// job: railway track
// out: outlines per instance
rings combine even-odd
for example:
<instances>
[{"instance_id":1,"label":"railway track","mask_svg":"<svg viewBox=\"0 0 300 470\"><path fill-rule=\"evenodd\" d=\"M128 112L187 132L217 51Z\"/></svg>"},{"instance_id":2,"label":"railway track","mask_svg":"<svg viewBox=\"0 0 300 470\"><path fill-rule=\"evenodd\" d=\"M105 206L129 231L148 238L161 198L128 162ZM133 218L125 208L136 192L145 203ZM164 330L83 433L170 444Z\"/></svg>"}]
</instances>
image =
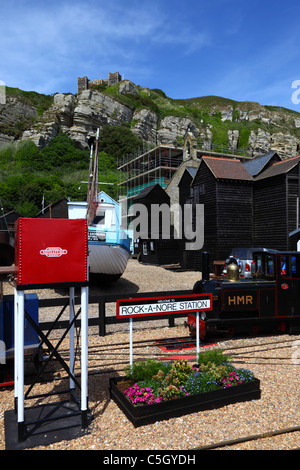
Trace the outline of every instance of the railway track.
<instances>
[{"instance_id":1,"label":"railway track","mask_svg":"<svg viewBox=\"0 0 300 470\"><path fill-rule=\"evenodd\" d=\"M237 364L263 364L267 366L273 366L287 364L291 362L291 356L283 356L275 357L271 355L262 355L266 352L276 352L282 349L287 349L292 350L295 343L295 339L279 339L275 341L265 341L265 342L255 340L248 340L248 344L235 346L230 346L222 348L223 352L232 358L232 361ZM193 337L174 337L166 339L156 338L146 340L134 341L133 348L140 360L146 360L149 358L160 358L173 360L181 356L186 359L192 361L196 361L196 342ZM89 367L88 374L91 375L122 372L128 363L129 345L122 343L112 343L89 346ZM68 356L68 349L63 349L59 352L65 360ZM208 347L214 347L215 343L205 344L204 350ZM299 360L292 365L299 366L300 362ZM69 377L60 375L59 380ZM120 360L120 356L124 356L124 360ZM81 372L79 365L77 371ZM118 358L117 363L113 358Z\"/></svg>"},{"instance_id":2,"label":"railway track","mask_svg":"<svg viewBox=\"0 0 300 470\"><path fill-rule=\"evenodd\" d=\"M288 351L292 351L296 340L292 338L283 338L279 337L249 338L239 338L236 345L231 338L229 345L225 343L222 351L232 357L234 363L248 363L252 362L268 367L277 367L292 361ZM276 429L272 429L272 422L267 428L259 434L250 434L231 439L212 442L206 445L198 446L188 450L189 452L205 450L243 450L250 446L260 450L268 447L272 447L274 442L282 437L283 440L295 438L300 432L300 426ZM89 376L106 376L111 377L123 371L128 362L129 352L129 344L109 342L104 344L94 344L89 346L90 367L88 372ZM195 338L183 336L181 337L172 337L167 339L155 338L147 339L134 342L133 346L138 357L144 360L148 358L165 357L169 356L171 361L174 353L187 352L192 356L196 355L196 349L188 349L196 347ZM59 369L59 376L51 375L50 381L61 381L70 377L61 375L61 369ZM68 349L61 349L60 354L67 359ZM277 354L283 350L287 351L284 356ZM76 371L76 375L80 376L80 366ZM206 347L212 346L216 343L208 343ZM245 341L244 345L239 343L241 339ZM123 355L125 360L119 360ZM295 446L293 450L299 449ZM268 439L272 440L269 444ZM278 446L282 445L279 441Z\"/></svg>"},{"instance_id":3,"label":"railway track","mask_svg":"<svg viewBox=\"0 0 300 470\"><path fill-rule=\"evenodd\" d=\"M170 350L175 349L185 349L191 347L196 347L196 340L192 337L183 336L181 337L173 337L165 339L158 338L154 338L136 341L134 341L133 347L136 348L151 346L169 346ZM275 341L271 341L261 342L259 339L257 343L254 343L230 347L230 346L222 348L223 352L230 351L238 351L242 349L247 349L256 347L273 345L294 343L296 341L293 339L285 339L283 340L279 339ZM118 343L112 343L107 343L100 345L89 346L89 350L93 351L93 350L97 349L98 350L105 349L105 351L108 347L112 347L115 349L125 349L126 345L122 342ZM212 342L210 343L202 343L202 347L206 347L213 346L217 343ZM242 338L235 338L238 339L253 341L247 337ZM216 337L215 341L219 341L221 339ZM254 342L257 338L253 338ZM267 349L275 349L274 347Z\"/></svg>"},{"instance_id":4,"label":"railway track","mask_svg":"<svg viewBox=\"0 0 300 470\"><path fill-rule=\"evenodd\" d=\"M250 435L234 439L218 442L204 446L200 446L193 449L193 451L210 450L215 450L223 448L231 448L231 450L233 445L234 446L252 441L256 441L281 435L291 434L300 431L300 426L293 427L287 428L272 431L268 431L254 435ZM292 450L299 450L299 447L298 447Z\"/></svg>"}]
</instances>

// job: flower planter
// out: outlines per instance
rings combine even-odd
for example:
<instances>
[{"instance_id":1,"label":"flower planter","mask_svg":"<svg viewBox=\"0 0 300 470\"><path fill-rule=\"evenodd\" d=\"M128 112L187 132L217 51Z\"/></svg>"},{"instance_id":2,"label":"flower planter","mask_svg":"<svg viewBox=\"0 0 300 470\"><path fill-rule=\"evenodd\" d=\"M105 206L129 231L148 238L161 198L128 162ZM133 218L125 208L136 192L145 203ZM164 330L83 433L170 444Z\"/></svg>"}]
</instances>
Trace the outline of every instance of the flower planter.
<instances>
[{"instance_id":1,"label":"flower planter","mask_svg":"<svg viewBox=\"0 0 300 470\"><path fill-rule=\"evenodd\" d=\"M124 394L125 387L130 386L130 382L124 383L126 379L123 377L119 378L110 378L110 395L131 422L137 427L143 425L150 424L162 420L180 416L194 412L221 407L226 405L260 398L260 382L257 378L250 382L236 385L228 388L215 390L196 395L191 395L184 397L149 405L143 405L135 406L128 400Z\"/></svg>"}]
</instances>

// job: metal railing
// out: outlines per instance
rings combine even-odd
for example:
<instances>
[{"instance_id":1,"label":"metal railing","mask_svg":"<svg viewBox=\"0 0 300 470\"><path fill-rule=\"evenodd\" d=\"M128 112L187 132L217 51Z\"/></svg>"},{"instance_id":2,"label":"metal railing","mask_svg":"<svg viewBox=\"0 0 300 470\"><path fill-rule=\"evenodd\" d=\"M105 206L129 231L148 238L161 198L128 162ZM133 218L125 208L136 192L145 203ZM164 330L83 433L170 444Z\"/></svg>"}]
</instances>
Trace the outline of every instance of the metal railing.
<instances>
[{"instance_id":1,"label":"metal railing","mask_svg":"<svg viewBox=\"0 0 300 470\"><path fill-rule=\"evenodd\" d=\"M89 327L94 326L98 326L99 330L99 336L106 336L106 326L111 324L128 323L128 318L120 319L116 318L116 316L106 316L106 304L111 303L116 303L117 300L130 299L135 299L149 297L159 297L163 296L188 295L193 293L192 290L181 290L179 291L171 291L149 292L138 293L118 295L119 294L108 294L89 297L89 305L98 304L98 317L93 317L88 319L88 323ZM134 322L139 321L151 321L164 319L168 321L169 327L175 327L175 318L186 317L188 313L177 313L179 314L149 316L145 317L138 317L133 319ZM52 298L50 299L39 299L39 309L53 307L63 307L69 304L69 298ZM67 328L69 324L69 320L61 320L53 324L53 321L45 322L39 322L39 326L42 331ZM81 301L80 297L75 297L75 305L80 305ZM76 326L80 327L80 320L76 320Z\"/></svg>"}]
</instances>

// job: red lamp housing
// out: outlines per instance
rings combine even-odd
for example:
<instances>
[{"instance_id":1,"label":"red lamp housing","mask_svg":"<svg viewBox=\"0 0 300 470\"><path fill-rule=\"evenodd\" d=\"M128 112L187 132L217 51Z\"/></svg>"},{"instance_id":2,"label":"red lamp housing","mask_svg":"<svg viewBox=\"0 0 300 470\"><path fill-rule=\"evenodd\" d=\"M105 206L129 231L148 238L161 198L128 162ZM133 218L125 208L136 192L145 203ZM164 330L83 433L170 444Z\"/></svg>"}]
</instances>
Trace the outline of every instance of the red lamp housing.
<instances>
[{"instance_id":1,"label":"red lamp housing","mask_svg":"<svg viewBox=\"0 0 300 470\"><path fill-rule=\"evenodd\" d=\"M15 278L17 286L25 288L28 287L50 287L59 284L74 286L79 285L86 285L88 281L88 238L87 221L84 219L43 219L19 218L15 227Z\"/></svg>"}]
</instances>

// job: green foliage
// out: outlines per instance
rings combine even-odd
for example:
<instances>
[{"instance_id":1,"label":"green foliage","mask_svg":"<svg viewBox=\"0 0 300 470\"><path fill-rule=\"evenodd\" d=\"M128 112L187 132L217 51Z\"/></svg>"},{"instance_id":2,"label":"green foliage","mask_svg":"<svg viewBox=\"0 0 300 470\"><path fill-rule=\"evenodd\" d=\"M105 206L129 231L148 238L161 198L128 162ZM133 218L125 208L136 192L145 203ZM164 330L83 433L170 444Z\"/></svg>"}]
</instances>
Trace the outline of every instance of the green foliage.
<instances>
[{"instance_id":1,"label":"green foliage","mask_svg":"<svg viewBox=\"0 0 300 470\"><path fill-rule=\"evenodd\" d=\"M210 372L204 372L200 373L196 371L192 374L190 376L185 384L185 390L189 395L198 394L214 390L219 388L218 381L212 378Z\"/></svg>"},{"instance_id":2,"label":"green foliage","mask_svg":"<svg viewBox=\"0 0 300 470\"><path fill-rule=\"evenodd\" d=\"M0 187L0 195L3 205L5 211L16 210L24 216L35 216L41 209L41 204L44 195L46 205L57 201L64 197L68 197L69 186L63 183L61 177L64 171L72 172L78 167L88 168L87 158L88 154L76 149L72 140L63 135L56 138L49 147L41 150L31 141L26 141L8 146L0 150L0 168L1 172ZM76 196L76 191L72 191L72 196ZM79 186L77 181L74 187ZM57 175L54 174L56 169Z\"/></svg>"},{"instance_id":3,"label":"green foliage","mask_svg":"<svg viewBox=\"0 0 300 470\"><path fill-rule=\"evenodd\" d=\"M145 108L149 109L158 114L159 114L159 109L157 105L154 100L145 95L142 91L137 95L129 93L123 95L118 92L119 88L119 83L116 84L106 88L101 91L122 104L129 107L133 110Z\"/></svg>"},{"instance_id":4,"label":"green foliage","mask_svg":"<svg viewBox=\"0 0 300 470\"><path fill-rule=\"evenodd\" d=\"M89 164L89 151L77 148L74 142L65 134L60 134L43 149L39 149L32 141L16 142L0 149L0 195L5 211L16 209L23 215L33 215L41 209L41 200L44 195L46 205L57 201L63 197L69 197L73 200L85 200L88 187L80 182L87 180ZM191 119L201 131L212 129L212 144L215 150L231 153L228 147L228 130L239 130L238 149L236 153L245 154L251 132L261 128L271 133L287 130L300 138L300 130L295 127L294 118L300 114L283 108L265 107L282 113L282 119L276 121L276 125L268 122L245 120L241 120L240 110L246 113L260 108L256 103L240 102L215 96L176 100L170 98L160 89L145 90L137 85L138 95L132 94L120 95L118 83L110 87L104 84L92 88L111 97L134 110L145 108L154 111L160 120L166 116L174 116ZM114 126L104 126L100 133L99 156L99 181L114 184L100 187L117 200L117 160L127 155L133 154L143 147L143 142L130 129L129 125L118 125ZM7 96L16 96L25 103L36 107L39 116L53 104L53 96L23 91L17 88L6 87ZM20 139L24 130L33 122L34 118L29 120L23 119L16 123L0 123L0 132ZM232 121L222 121L221 109L229 109L233 110ZM177 136L177 145L183 145L183 136ZM203 143L199 137L198 144L200 149ZM136 123L132 121L132 128Z\"/></svg>"},{"instance_id":5,"label":"green foliage","mask_svg":"<svg viewBox=\"0 0 300 470\"><path fill-rule=\"evenodd\" d=\"M116 171L117 167L117 163L114 157L110 155L103 151L102 151L100 152L99 153L98 164L99 172L106 174L108 174L110 170L111 171Z\"/></svg>"},{"instance_id":6,"label":"green foliage","mask_svg":"<svg viewBox=\"0 0 300 470\"><path fill-rule=\"evenodd\" d=\"M213 95L209 95L209 96L200 97L187 99L178 99L173 101L179 104L181 104L189 105L190 104L196 104L199 106L212 109L213 108L219 108L227 106L230 106L235 107L238 103L239 102L233 100Z\"/></svg>"},{"instance_id":7,"label":"green foliage","mask_svg":"<svg viewBox=\"0 0 300 470\"><path fill-rule=\"evenodd\" d=\"M21 196L21 189L25 183L25 177L18 175L10 176L0 183L0 198L5 211L8 211L16 208L17 205Z\"/></svg>"},{"instance_id":8,"label":"green foliage","mask_svg":"<svg viewBox=\"0 0 300 470\"><path fill-rule=\"evenodd\" d=\"M171 370L167 376L169 382L174 383L172 382L176 380L179 385L183 385L186 381L192 370L192 366L185 360L177 360L172 366Z\"/></svg>"},{"instance_id":9,"label":"green foliage","mask_svg":"<svg viewBox=\"0 0 300 470\"><path fill-rule=\"evenodd\" d=\"M198 368L198 372L209 373L210 379L219 381L223 377L226 375L227 368L229 364L227 363L217 365L216 363L210 362L206 364L200 364Z\"/></svg>"},{"instance_id":10,"label":"green foliage","mask_svg":"<svg viewBox=\"0 0 300 470\"><path fill-rule=\"evenodd\" d=\"M187 361L181 360L175 362L172 366L170 371L164 376L161 375L163 374L159 374L153 379L158 378L160 382L160 386L158 389L158 394L163 400L167 399L171 399L185 396L186 392L183 388L184 385L192 372L192 367Z\"/></svg>"},{"instance_id":11,"label":"green foliage","mask_svg":"<svg viewBox=\"0 0 300 470\"><path fill-rule=\"evenodd\" d=\"M167 99L167 96L163 90L159 89L152 89L151 91L156 93L161 96L165 99Z\"/></svg>"},{"instance_id":12,"label":"green foliage","mask_svg":"<svg viewBox=\"0 0 300 470\"><path fill-rule=\"evenodd\" d=\"M176 361L172 364L168 364L149 359L145 362L137 362L132 365L125 368L126 376L134 381L134 385L128 388L124 393L131 402L136 405L151 404L186 396L229 387L243 383L251 382L255 379L254 374L249 369L236 369L231 363L231 358L225 355L222 350L215 349L199 353L198 358L198 363L193 366L184 360L180 360Z\"/></svg>"},{"instance_id":13,"label":"green foliage","mask_svg":"<svg viewBox=\"0 0 300 470\"><path fill-rule=\"evenodd\" d=\"M84 168L88 165L89 157L89 152L80 150L81 149L76 148L74 141L69 137L65 134L60 134L52 140L50 144L41 150L42 157L43 169L48 169L49 170L60 167L60 171L70 169L74 170Z\"/></svg>"},{"instance_id":14,"label":"green foliage","mask_svg":"<svg viewBox=\"0 0 300 470\"><path fill-rule=\"evenodd\" d=\"M229 364L231 361L231 357L229 356L224 355L223 351L219 349L212 349L214 350L210 350L203 352L199 352L197 360L199 365L202 365L215 364L215 366L218 366L222 364Z\"/></svg>"},{"instance_id":15,"label":"green foliage","mask_svg":"<svg viewBox=\"0 0 300 470\"><path fill-rule=\"evenodd\" d=\"M149 359L145 362L132 363L134 364L125 368L126 375L131 378L135 382L140 382L140 386L146 388L151 388L154 397L163 400L175 398L186 395L186 393L182 387L191 373L192 371L192 366L186 361L176 361L173 365L159 362Z\"/></svg>"},{"instance_id":16,"label":"green foliage","mask_svg":"<svg viewBox=\"0 0 300 470\"><path fill-rule=\"evenodd\" d=\"M47 171L54 172L58 167L60 175L62 170L66 171L84 168L88 167L89 152L77 149L73 141L66 134L61 134L53 139L50 144L41 150L36 145L32 140L22 141L16 145L6 147L0 150L0 168L10 166L10 169L34 172L32 171L45 172Z\"/></svg>"},{"instance_id":17,"label":"green foliage","mask_svg":"<svg viewBox=\"0 0 300 470\"><path fill-rule=\"evenodd\" d=\"M64 197L70 197L75 200L85 200L87 189L79 190L80 182L87 179L87 175L89 163L89 151L84 151L77 148L72 140L66 134L61 134L52 140L50 144L41 150L31 141L22 141L17 144L12 144L0 149L0 195L5 211L16 210L24 216L35 216L41 209L41 204L44 196L46 206L58 201ZM63 182L66 174L69 178L68 182ZM110 175L105 175L106 178L113 177Z\"/></svg>"},{"instance_id":18,"label":"green foliage","mask_svg":"<svg viewBox=\"0 0 300 470\"><path fill-rule=\"evenodd\" d=\"M141 148L143 144L142 140L133 133L128 127L124 126L113 126L105 125L100 132L99 149L112 157L116 162L118 158L125 156L134 152Z\"/></svg>"},{"instance_id":19,"label":"green foliage","mask_svg":"<svg viewBox=\"0 0 300 470\"><path fill-rule=\"evenodd\" d=\"M13 144L9 144L11 145L7 145L0 149L0 168L1 170L0 177L3 176L3 173L5 169L9 169L13 162L15 150L15 145Z\"/></svg>"},{"instance_id":20,"label":"green foliage","mask_svg":"<svg viewBox=\"0 0 300 470\"><path fill-rule=\"evenodd\" d=\"M104 93L108 86L106 83L102 83L100 84L89 84L89 88L93 90L98 91Z\"/></svg>"},{"instance_id":21,"label":"green foliage","mask_svg":"<svg viewBox=\"0 0 300 470\"><path fill-rule=\"evenodd\" d=\"M166 363L162 363L151 359L147 359L147 361L136 362L132 364L132 366L128 365L125 369L126 375L134 381L141 381L151 379L160 371L164 374L170 370L170 364Z\"/></svg>"},{"instance_id":22,"label":"green foliage","mask_svg":"<svg viewBox=\"0 0 300 470\"><path fill-rule=\"evenodd\" d=\"M45 205L58 201L63 197L67 197L66 190L60 178L54 175L44 176L29 173L27 174L10 176L0 183L0 198L4 207L6 212L10 210L15 210L24 216L31 217L36 215L40 211L43 197L45 198Z\"/></svg>"},{"instance_id":23,"label":"green foliage","mask_svg":"<svg viewBox=\"0 0 300 470\"><path fill-rule=\"evenodd\" d=\"M13 122L4 122L0 123L0 132L4 134L16 138L14 139L19 139L21 138L23 133L35 120L35 118L25 118L16 122L12 121Z\"/></svg>"},{"instance_id":24,"label":"green foliage","mask_svg":"<svg viewBox=\"0 0 300 470\"><path fill-rule=\"evenodd\" d=\"M16 169L24 169L30 171L37 170L41 169L42 165L42 153L38 148L33 141L29 140L27 141L23 141L19 143L14 154L14 165Z\"/></svg>"},{"instance_id":25,"label":"green foliage","mask_svg":"<svg viewBox=\"0 0 300 470\"><path fill-rule=\"evenodd\" d=\"M211 129L212 133L212 145L214 149L217 149L217 151L223 152L227 153L228 145L228 137L227 130L222 127L216 127L216 126Z\"/></svg>"},{"instance_id":26,"label":"green foliage","mask_svg":"<svg viewBox=\"0 0 300 470\"><path fill-rule=\"evenodd\" d=\"M23 201L25 202L21 202L16 205L16 211L20 214L25 217L33 217L39 212L40 208L40 207L32 202L28 201Z\"/></svg>"},{"instance_id":27,"label":"green foliage","mask_svg":"<svg viewBox=\"0 0 300 470\"><path fill-rule=\"evenodd\" d=\"M173 384L175 383L172 383L168 384L164 384L158 389L158 393L162 401L163 400L168 400L186 396L186 392L178 385Z\"/></svg>"},{"instance_id":28,"label":"green foliage","mask_svg":"<svg viewBox=\"0 0 300 470\"><path fill-rule=\"evenodd\" d=\"M239 140L239 147L243 149L247 148L248 147L249 139L251 132L252 131L248 128L242 128L240 129Z\"/></svg>"},{"instance_id":29,"label":"green foliage","mask_svg":"<svg viewBox=\"0 0 300 470\"><path fill-rule=\"evenodd\" d=\"M44 111L48 109L52 105L54 100L52 95L48 95L42 94L32 91L23 91L18 88L6 87L6 96L17 96L21 99L26 103L35 106L37 110L38 116L42 115Z\"/></svg>"}]
</instances>

